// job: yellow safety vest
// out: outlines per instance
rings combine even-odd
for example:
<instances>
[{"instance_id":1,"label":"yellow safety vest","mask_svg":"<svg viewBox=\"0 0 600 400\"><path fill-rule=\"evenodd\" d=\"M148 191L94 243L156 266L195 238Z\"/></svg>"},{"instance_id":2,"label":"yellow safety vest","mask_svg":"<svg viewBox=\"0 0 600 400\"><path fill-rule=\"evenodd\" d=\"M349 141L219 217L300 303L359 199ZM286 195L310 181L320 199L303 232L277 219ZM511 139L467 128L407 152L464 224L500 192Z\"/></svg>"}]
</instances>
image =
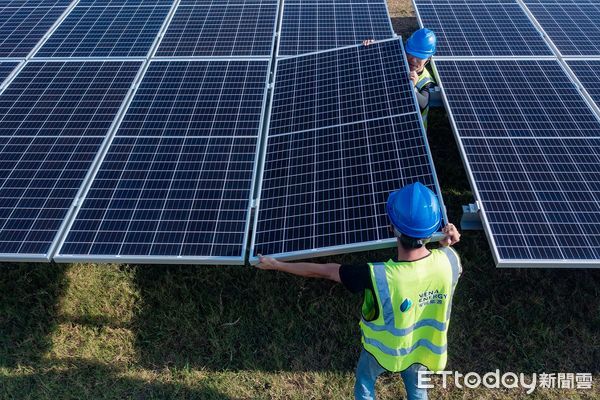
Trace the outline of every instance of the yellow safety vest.
<instances>
[{"instance_id":1,"label":"yellow safety vest","mask_svg":"<svg viewBox=\"0 0 600 400\"><path fill-rule=\"evenodd\" d=\"M447 364L447 334L450 318L452 297L461 269L459 257L455 251L448 246L431 250L431 254L423 259L411 262L397 262L390 260L384 263L369 264L374 293L366 291L363 306L363 317L360 323L363 347L376 358L380 365L389 371L396 372L404 370L414 363L420 363L432 371L442 371ZM377 308L380 314L373 320L368 320L375 317Z\"/></svg>"},{"instance_id":2,"label":"yellow safety vest","mask_svg":"<svg viewBox=\"0 0 600 400\"><path fill-rule=\"evenodd\" d=\"M420 76L416 84L416 89L420 92L427 84L431 83L435 83L435 82L431 75L426 67L425 67ZM429 108L429 101L427 106L421 110L422 120L423 120L424 128L427 129L427 123Z\"/></svg>"}]
</instances>

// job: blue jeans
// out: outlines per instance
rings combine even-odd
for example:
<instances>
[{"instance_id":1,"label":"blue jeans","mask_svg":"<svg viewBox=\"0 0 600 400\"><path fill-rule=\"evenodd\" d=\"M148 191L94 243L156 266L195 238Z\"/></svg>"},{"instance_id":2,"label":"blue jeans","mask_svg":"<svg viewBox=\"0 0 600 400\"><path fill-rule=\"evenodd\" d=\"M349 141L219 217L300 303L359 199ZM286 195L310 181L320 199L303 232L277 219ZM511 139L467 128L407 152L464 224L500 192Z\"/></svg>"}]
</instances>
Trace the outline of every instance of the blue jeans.
<instances>
[{"instance_id":1,"label":"blue jeans","mask_svg":"<svg viewBox=\"0 0 600 400\"><path fill-rule=\"evenodd\" d=\"M372 355L363 349L360 355L356 372L355 395L355 399L364 400L373 400L375 397L375 383L378 376L387 370L383 369ZM427 400L427 389L423 388L421 389L417 387L418 379L418 371L428 369L420 364L414 364L400 373L402 377L407 393L408 400Z\"/></svg>"}]
</instances>

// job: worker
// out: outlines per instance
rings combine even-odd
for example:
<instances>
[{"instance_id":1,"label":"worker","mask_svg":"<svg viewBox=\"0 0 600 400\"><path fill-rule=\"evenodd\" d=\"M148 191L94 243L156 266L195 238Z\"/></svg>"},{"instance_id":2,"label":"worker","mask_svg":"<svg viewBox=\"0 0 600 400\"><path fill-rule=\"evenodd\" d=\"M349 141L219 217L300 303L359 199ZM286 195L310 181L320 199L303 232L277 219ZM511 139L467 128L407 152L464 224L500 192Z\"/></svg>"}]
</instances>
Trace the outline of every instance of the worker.
<instances>
[{"instance_id":1,"label":"worker","mask_svg":"<svg viewBox=\"0 0 600 400\"><path fill-rule=\"evenodd\" d=\"M411 35L407 41L405 46L405 50L410 72L409 77L413 84L416 96L421 112L423 123L426 130L429 110L430 96L430 92L435 85L435 81L426 67L429 62L431 57L435 54L437 41L436 37L433 31L424 28L418 30ZM376 42L372 39L363 41L365 47Z\"/></svg>"},{"instance_id":2,"label":"worker","mask_svg":"<svg viewBox=\"0 0 600 400\"><path fill-rule=\"evenodd\" d=\"M356 370L355 399L373 399L376 379L383 371L400 372L406 388L409 400L427 399L427 389L418 386L418 372L422 370L439 371L445 368L447 357L447 337L452 299L456 283L462 271L458 255L450 246L460 241L460 235L454 225L448 223L442 230L444 235L439 249L428 250L425 245L439 228L442 220L440 205L436 196L429 188L417 182L391 193L386 204L386 211L391 224L390 229L397 238L397 258L382 262L359 265L321 264L301 262L293 263L279 261L271 257L259 256L258 268L266 270L276 270L306 277L325 278L341 283L352 292L364 294L360 327L362 334L362 349Z\"/></svg>"}]
</instances>

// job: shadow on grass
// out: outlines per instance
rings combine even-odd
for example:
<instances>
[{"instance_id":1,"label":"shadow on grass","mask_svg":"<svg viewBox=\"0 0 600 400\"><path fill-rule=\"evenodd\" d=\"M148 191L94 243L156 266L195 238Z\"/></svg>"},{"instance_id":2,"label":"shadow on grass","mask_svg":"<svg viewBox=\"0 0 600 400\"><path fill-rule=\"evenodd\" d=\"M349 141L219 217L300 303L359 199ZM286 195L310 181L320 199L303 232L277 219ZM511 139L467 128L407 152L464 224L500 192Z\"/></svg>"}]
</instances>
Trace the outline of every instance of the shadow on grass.
<instances>
[{"instance_id":1,"label":"shadow on grass","mask_svg":"<svg viewBox=\"0 0 600 400\"><path fill-rule=\"evenodd\" d=\"M139 288L141 300L140 313L133 323L139 360L147 368L180 367L207 368L213 370L259 370L268 371L291 370L352 370L357 357L359 342L356 315L359 299L351 296L340 286L323 281L303 279L246 267L141 266L137 268L136 282Z\"/></svg>"},{"instance_id":2,"label":"shadow on grass","mask_svg":"<svg viewBox=\"0 0 600 400\"><path fill-rule=\"evenodd\" d=\"M66 288L65 265L31 264L1 264L0 269L0 367L13 367L17 365L37 362L50 347L50 334L56 325L57 304Z\"/></svg>"},{"instance_id":3,"label":"shadow on grass","mask_svg":"<svg viewBox=\"0 0 600 400\"><path fill-rule=\"evenodd\" d=\"M26 372L19 376L6 376L0 375L0 397L4 399L32 399L39 400L60 398L61 399L180 399L225 400L231 399L210 386L210 382L195 382L192 388L179 383L164 383L149 379L136 379L127 377L127 372L98 363L82 360L69 360L68 362L45 365L40 365L33 374Z\"/></svg>"}]
</instances>

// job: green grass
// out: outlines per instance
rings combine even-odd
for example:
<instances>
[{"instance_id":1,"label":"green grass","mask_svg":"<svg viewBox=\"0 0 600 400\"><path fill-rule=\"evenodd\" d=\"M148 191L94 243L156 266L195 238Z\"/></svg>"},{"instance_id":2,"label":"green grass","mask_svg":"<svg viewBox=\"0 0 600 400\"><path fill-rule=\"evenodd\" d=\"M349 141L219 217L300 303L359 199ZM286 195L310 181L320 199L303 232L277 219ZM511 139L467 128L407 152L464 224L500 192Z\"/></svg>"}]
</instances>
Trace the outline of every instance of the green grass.
<instances>
[{"instance_id":1,"label":"green grass","mask_svg":"<svg viewBox=\"0 0 600 400\"><path fill-rule=\"evenodd\" d=\"M0 270L0 399L165 399L344 399L351 398L354 368L360 348L358 322L360 297L346 292L341 285L241 267L145 266L4 264ZM486 239L481 232L465 232L457 248L463 258L464 272L457 289L449 335L449 370L486 372L495 370L525 372L594 372L594 391L535 391L531 399L599 399L600 359L600 270L535 270L495 269ZM430 141L450 218L458 222L461 205L472 200L465 174L445 115L437 109L431 115ZM523 392L511 391L442 389L437 387L431 391L431 398L458 399L523 399ZM382 400L404 398L402 382L396 374L382 378L377 386ZM343 255L329 258L344 263L389 258L393 249L375 252Z\"/></svg>"}]
</instances>

